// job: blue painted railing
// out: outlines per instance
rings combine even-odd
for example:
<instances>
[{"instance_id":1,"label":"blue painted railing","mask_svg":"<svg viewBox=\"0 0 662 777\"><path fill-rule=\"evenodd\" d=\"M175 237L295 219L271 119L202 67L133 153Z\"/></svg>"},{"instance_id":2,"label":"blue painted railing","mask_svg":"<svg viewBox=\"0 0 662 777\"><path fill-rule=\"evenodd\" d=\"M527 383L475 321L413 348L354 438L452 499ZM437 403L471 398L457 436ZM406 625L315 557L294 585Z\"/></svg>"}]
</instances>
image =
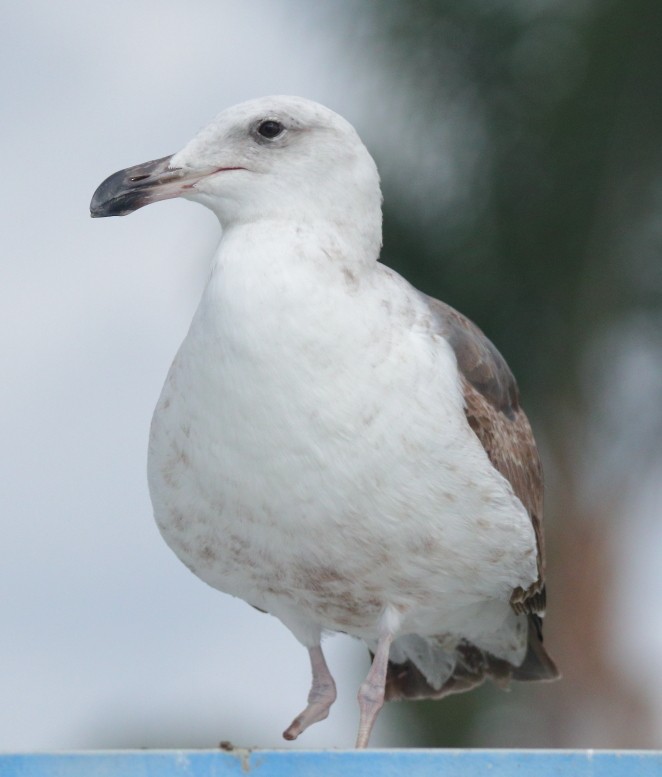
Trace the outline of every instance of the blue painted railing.
<instances>
[{"instance_id":1,"label":"blue painted railing","mask_svg":"<svg viewBox=\"0 0 662 777\"><path fill-rule=\"evenodd\" d=\"M375 776L440 777L570 777L662 777L662 751L466 750L389 750L349 751L250 751L237 749L230 752L216 751L121 751L48 754L0 754L0 777L244 777L248 774L264 777L365 777Z\"/></svg>"}]
</instances>

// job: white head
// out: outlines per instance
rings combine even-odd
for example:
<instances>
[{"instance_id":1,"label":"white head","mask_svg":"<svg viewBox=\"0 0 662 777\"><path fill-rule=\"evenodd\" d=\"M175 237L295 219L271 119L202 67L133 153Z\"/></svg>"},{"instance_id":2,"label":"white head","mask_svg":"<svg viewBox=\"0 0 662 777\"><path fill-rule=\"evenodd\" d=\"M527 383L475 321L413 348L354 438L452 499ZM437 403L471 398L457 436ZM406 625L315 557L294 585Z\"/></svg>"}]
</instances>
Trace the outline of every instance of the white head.
<instances>
[{"instance_id":1,"label":"white head","mask_svg":"<svg viewBox=\"0 0 662 777\"><path fill-rule=\"evenodd\" d=\"M203 204L215 212L223 227L265 219L311 222L322 220L334 222L341 230L360 231L364 243L374 246L375 258L381 243L381 193L375 164L353 127L339 115L319 104L299 97L273 96L249 101L227 109L202 130L180 151L172 156L123 170L106 179L96 191L91 206L92 216L124 215L157 200L180 196Z\"/></svg>"}]
</instances>

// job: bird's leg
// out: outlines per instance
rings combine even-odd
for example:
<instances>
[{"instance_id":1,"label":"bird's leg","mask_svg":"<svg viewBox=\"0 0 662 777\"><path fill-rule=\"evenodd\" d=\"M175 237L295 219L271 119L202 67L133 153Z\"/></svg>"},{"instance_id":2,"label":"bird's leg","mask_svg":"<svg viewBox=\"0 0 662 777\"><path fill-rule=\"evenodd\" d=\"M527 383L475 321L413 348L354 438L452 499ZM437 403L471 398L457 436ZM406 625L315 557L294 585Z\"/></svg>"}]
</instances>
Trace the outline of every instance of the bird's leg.
<instances>
[{"instance_id":1,"label":"bird's leg","mask_svg":"<svg viewBox=\"0 0 662 777\"><path fill-rule=\"evenodd\" d=\"M385 686L390 646L394 635L390 632L383 632L379 639L370 670L359 690L358 697L360 712L360 720L356 748L367 748L371 732L379 712L383 706L385 694Z\"/></svg>"},{"instance_id":2,"label":"bird's leg","mask_svg":"<svg viewBox=\"0 0 662 777\"><path fill-rule=\"evenodd\" d=\"M309 648L309 653L312 670L312 686L308 696L308 704L304 711L300 713L283 733L283 737L287 740L294 740L307 728L312 724L323 720L328 716L330 708L336 698L336 687L327 665L320 644Z\"/></svg>"}]
</instances>

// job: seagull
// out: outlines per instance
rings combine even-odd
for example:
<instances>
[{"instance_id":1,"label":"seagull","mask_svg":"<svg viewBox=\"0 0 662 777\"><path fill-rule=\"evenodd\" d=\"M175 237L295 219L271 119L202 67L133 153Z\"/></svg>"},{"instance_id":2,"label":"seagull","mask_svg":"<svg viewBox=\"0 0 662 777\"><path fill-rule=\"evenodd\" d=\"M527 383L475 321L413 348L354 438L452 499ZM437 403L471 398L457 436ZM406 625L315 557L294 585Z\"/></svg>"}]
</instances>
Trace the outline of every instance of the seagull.
<instances>
[{"instance_id":1,"label":"seagull","mask_svg":"<svg viewBox=\"0 0 662 777\"><path fill-rule=\"evenodd\" d=\"M111 174L96 190L90 208L92 217L125 215L156 201L179 197L203 204L218 216L222 235L199 306L169 372L153 416L149 440L148 479L155 520L166 543L193 573L210 585L278 618L308 650L313 680L306 706L282 734L289 741L328 715L337 691L320 645L324 634L342 632L365 641L373 661L358 694L360 717L356 747L365 748L384 700L438 698L478 686L487 678L504 687L512 681L554 680L559 674L541 641L545 605L542 470L530 425L520 405L517 384L503 357L478 327L454 309L420 291L379 260L382 241L382 198L377 167L352 125L327 107L299 97L275 96L252 100L225 110L177 153Z\"/></svg>"}]
</instances>

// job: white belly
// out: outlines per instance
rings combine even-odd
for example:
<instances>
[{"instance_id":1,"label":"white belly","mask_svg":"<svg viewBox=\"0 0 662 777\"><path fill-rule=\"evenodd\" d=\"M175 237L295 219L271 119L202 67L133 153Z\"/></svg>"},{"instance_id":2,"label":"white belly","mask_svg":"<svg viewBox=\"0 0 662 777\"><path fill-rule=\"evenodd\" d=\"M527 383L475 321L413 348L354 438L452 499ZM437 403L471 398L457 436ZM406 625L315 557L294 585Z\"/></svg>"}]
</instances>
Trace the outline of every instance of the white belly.
<instances>
[{"instance_id":1,"label":"white belly","mask_svg":"<svg viewBox=\"0 0 662 777\"><path fill-rule=\"evenodd\" d=\"M358 305L350 300L343 310L331 299L325 322L338 315L333 337L301 311L296 326L288 327L288 309L249 320L233 319L237 310L214 311L205 300L173 365L154 414L149 450L149 480L156 521L167 543L194 573L211 585L278 616L291 626L290 612L322 628L374 638L377 621L388 603L403 613L402 633L437 634L457 632L468 638L472 615L505 619L512 588L529 585L537 577L535 540L529 517L504 479L494 470L464 417L454 357L448 345L413 325L410 331L389 332L388 306L381 306L383 315L363 317L371 296Z\"/></svg>"}]
</instances>

